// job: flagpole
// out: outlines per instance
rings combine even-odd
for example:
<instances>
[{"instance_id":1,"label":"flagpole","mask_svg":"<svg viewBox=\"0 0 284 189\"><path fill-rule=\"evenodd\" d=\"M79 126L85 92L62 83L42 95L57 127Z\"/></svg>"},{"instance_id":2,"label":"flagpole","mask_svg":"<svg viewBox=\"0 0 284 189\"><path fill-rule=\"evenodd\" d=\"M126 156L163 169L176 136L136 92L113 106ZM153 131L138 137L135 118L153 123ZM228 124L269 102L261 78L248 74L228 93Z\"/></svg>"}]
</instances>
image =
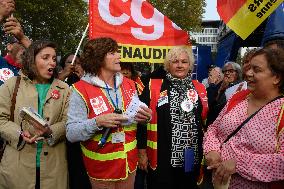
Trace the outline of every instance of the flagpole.
<instances>
[{"instance_id":1,"label":"flagpole","mask_svg":"<svg viewBox=\"0 0 284 189\"><path fill-rule=\"evenodd\" d=\"M74 56L72 60L71 65L73 65L77 56L78 52L85 37L88 29L89 27L89 22L83 34L81 39L77 48Z\"/></svg>"}]
</instances>

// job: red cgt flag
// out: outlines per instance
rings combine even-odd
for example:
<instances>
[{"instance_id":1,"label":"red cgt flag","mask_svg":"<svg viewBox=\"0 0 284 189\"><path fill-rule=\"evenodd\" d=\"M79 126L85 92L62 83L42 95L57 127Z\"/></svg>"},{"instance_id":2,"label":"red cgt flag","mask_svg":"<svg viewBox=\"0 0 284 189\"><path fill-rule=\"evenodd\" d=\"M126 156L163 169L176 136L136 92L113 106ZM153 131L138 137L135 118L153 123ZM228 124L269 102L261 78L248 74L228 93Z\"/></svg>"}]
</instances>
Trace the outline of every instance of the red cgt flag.
<instances>
[{"instance_id":1,"label":"red cgt flag","mask_svg":"<svg viewBox=\"0 0 284 189\"><path fill-rule=\"evenodd\" d=\"M219 14L222 19L227 25L230 28L243 39L245 39L265 20L284 0L217 0L217 9Z\"/></svg>"},{"instance_id":2,"label":"red cgt flag","mask_svg":"<svg viewBox=\"0 0 284 189\"><path fill-rule=\"evenodd\" d=\"M186 31L182 30L145 0L89 0L89 17L90 29L89 38L106 37L110 37L116 40L122 48L120 48L121 54L121 61L128 62L141 62L162 63L168 50L174 46L189 45L189 37Z\"/></svg>"}]
</instances>

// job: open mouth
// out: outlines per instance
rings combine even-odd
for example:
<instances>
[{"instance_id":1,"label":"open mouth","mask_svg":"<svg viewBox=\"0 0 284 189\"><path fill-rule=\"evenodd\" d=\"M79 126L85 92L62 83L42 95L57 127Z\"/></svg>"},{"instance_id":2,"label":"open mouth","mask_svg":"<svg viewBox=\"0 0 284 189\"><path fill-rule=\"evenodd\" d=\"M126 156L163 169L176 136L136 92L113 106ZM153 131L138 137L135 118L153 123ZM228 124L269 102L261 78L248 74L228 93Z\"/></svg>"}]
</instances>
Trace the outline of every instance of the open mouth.
<instances>
[{"instance_id":1,"label":"open mouth","mask_svg":"<svg viewBox=\"0 0 284 189\"><path fill-rule=\"evenodd\" d=\"M54 68L49 68L48 71L48 75L51 75L49 76L53 75L54 71Z\"/></svg>"}]
</instances>

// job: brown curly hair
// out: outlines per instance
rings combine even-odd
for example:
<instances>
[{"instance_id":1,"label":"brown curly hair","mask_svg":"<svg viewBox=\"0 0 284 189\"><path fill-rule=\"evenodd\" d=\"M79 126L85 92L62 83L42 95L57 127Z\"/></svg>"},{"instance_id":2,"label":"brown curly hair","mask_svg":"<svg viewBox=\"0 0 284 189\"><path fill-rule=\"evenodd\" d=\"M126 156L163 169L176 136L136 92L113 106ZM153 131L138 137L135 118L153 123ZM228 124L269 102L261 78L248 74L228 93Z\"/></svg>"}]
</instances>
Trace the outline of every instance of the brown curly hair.
<instances>
[{"instance_id":1,"label":"brown curly hair","mask_svg":"<svg viewBox=\"0 0 284 189\"><path fill-rule=\"evenodd\" d=\"M95 38L97 39L92 39L87 42L83 49L83 51L80 58L81 65L87 74L88 73L98 76L100 73L102 67L104 66L105 62L104 60L108 52L114 52L118 51L118 45L116 41L111 38Z\"/></svg>"}]
</instances>

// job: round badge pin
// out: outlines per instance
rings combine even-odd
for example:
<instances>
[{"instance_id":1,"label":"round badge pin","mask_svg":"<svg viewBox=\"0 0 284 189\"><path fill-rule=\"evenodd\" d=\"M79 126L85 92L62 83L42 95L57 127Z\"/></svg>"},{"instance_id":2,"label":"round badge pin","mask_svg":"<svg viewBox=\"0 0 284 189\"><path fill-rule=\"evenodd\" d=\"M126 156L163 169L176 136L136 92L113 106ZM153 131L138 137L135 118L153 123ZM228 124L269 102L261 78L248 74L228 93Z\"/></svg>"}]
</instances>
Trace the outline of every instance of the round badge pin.
<instances>
[{"instance_id":1,"label":"round badge pin","mask_svg":"<svg viewBox=\"0 0 284 189\"><path fill-rule=\"evenodd\" d=\"M60 94L58 90L53 90L51 94L51 97L54 99L59 99L60 98Z\"/></svg>"},{"instance_id":2,"label":"round badge pin","mask_svg":"<svg viewBox=\"0 0 284 189\"><path fill-rule=\"evenodd\" d=\"M196 91L192 89L191 89L187 91L187 96L190 101L194 103L197 102L198 99L198 95Z\"/></svg>"},{"instance_id":3,"label":"round badge pin","mask_svg":"<svg viewBox=\"0 0 284 189\"><path fill-rule=\"evenodd\" d=\"M188 100L186 100L181 103L181 108L186 112L190 112L193 108L193 103L190 101Z\"/></svg>"}]
</instances>

